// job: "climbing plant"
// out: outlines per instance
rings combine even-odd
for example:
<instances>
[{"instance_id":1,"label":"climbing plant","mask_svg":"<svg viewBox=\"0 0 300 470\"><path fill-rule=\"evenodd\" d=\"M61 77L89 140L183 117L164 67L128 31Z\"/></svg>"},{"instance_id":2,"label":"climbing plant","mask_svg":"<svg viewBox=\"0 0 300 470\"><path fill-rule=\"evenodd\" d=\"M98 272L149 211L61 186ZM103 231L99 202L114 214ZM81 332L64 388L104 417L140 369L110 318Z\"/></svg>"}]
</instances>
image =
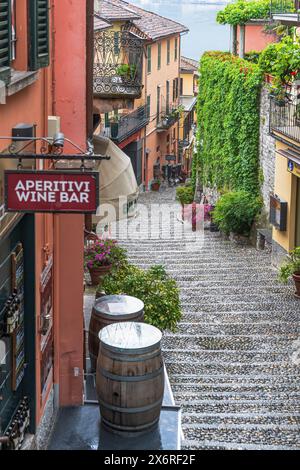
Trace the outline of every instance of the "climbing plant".
<instances>
[{"instance_id":1,"label":"climbing plant","mask_svg":"<svg viewBox=\"0 0 300 470\"><path fill-rule=\"evenodd\" d=\"M233 3L230 3L222 10L217 13L217 22L221 24L242 25L253 19L262 19L270 17L270 0L237 0ZM272 11L275 12L283 9L285 12L294 11L294 5L292 0L272 0Z\"/></svg>"},{"instance_id":2,"label":"climbing plant","mask_svg":"<svg viewBox=\"0 0 300 470\"><path fill-rule=\"evenodd\" d=\"M220 190L244 190L255 194L259 193L259 100L262 77L262 73L257 64L236 57L228 53L217 52L211 51L203 55L200 64L200 74L199 91L197 107L198 131L198 151L193 163L193 179L194 183L198 171L203 184L217 187Z\"/></svg>"}]
</instances>

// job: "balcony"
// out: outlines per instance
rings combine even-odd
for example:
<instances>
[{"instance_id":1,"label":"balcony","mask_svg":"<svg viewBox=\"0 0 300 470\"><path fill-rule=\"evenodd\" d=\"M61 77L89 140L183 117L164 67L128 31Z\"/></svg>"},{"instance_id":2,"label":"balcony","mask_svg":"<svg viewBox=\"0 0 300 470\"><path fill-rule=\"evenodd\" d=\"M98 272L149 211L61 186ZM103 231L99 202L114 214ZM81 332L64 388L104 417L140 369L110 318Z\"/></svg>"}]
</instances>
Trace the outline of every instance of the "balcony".
<instances>
[{"instance_id":1,"label":"balcony","mask_svg":"<svg viewBox=\"0 0 300 470\"><path fill-rule=\"evenodd\" d=\"M105 129L103 133L105 136L109 137L116 143L120 143L138 131L146 126L149 122L149 118L147 115L147 105L142 105L132 112L124 116L120 117L118 121L112 122L110 124L110 128Z\"/></svg>"},{"instance_id":2,"label":"balcony","mask_svg":"<svg viewBox=\"0 0 300 470\"><path fill-rule=\"evenodd\" d=\"M124 31L103 31L95 34L94 47L95 45L94 58L94 96L98 98L121 98L134 99L141 97L142 85L142 77L143 45L142 40L134 36L130 32Z\"/></svg>"},{"instance_id":3,"label":"balcony","mask_svg":"<svg viewBox=\"0 0 300 470\"><path fill-rule=\"evenodd\" d=\"M163 131L167 130L175 124L178 120L180 116L180 114L178 110L178 107L167 107L159 113L157 117L157 131Z\"/></svg>"},{"instance_id":4,"label":"balcony","mask_svg":"<svg viewBox=\"0 0 300 470\"><path fill-rule=\"evenodd\" d=\"M278 137L288 142L291 141L296 144L300 146L300 104L294 104L290 102L285 101L279 102L272 98L271 97L270 118L270 134L278 138Z\"/></svg>"},{"instance_id":5,"label":"balcony","mask_svg":"<svg viewBox=\"0 0 300 470\"><path fill-rule=\"evenodd\" d=\"M273 19L274 20L287 25L291 26L295 26L300 24L300 0L295 0L292 2L289 0L270 0L270 12Z\"/></svg>"}]
</instances>

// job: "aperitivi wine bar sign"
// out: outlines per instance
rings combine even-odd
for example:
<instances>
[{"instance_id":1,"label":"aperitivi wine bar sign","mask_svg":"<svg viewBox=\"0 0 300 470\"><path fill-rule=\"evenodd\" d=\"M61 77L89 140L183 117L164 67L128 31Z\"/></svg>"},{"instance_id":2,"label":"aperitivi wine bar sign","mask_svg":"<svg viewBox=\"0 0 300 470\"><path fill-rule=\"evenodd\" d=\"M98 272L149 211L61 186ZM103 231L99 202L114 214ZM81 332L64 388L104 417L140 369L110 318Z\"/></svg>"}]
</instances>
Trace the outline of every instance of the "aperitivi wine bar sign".
<instances>
[{"instance_id":1,"label":"aperitivi wine bar sign","mask_svg":"<svg viewBox=\"0 0 300 470\"><path fill-rule=\"evenodd\" d=\"M7 212L46 212L79 213L96 213L99 202L99 172L51 171L9 170L5 172L5 208Z\"/></svg>"}]
</instances>

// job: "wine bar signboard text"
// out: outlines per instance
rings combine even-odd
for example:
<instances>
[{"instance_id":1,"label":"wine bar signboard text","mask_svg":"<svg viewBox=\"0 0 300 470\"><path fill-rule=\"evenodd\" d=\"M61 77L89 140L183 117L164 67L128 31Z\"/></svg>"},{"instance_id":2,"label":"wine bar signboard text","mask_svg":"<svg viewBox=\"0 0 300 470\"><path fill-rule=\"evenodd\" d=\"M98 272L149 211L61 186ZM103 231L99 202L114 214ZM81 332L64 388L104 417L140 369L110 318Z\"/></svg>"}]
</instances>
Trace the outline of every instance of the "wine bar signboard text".
<instances>
[{"instance_id":1,"label":"wine bar signboard text","mask_svg":"<svg viewBox=\"0 0 300 470\"><path fill-rule=\"evenodd\" d=\"M5 172L5 208L7 212L40 212L85 213L96 213L99 202L99 172L51 171L9 170Z\"/></svg>"}]
</instances>

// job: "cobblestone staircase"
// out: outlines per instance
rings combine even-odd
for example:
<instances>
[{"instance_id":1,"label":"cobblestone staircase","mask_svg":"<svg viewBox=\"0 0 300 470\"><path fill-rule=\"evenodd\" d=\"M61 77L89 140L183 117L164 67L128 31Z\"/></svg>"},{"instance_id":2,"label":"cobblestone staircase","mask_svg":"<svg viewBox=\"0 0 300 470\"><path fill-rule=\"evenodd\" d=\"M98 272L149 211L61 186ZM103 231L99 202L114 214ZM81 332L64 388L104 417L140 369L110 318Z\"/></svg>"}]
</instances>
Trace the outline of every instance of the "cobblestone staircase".
<instances>
[{"instance_id":1,"label":"cobblestone staircase","mask_svg":"<svg viewBox=\"0 0 300 470\"><path fill-rule=\"evenodd\" d=\"M188 449L300 449L300 367L291 356L300 346L295 343L300 334L300 302L293 297L293 287L278 284L276 270L271 267L269 254L258 252L252 247L241 247L224 240L217 234L206 232L202 250L194 249L188 235L186 241L163 239L148 239L147 214L140 215L140 229L142 236L140 240L127 240L125 236L126 222L119 225L120 232L119 237L128 250L130 261L141 267L147 267L153 264L164 264L169 272L177 281L181 289L181 297L184 314L176 334L165 333L163 341L164 357L176 403L182 406L183 448ZM139 202L146 205L161 203L174 205L174 190L142 195ZM165 235L163 223L161 233Z\"/></svg>"}]
</instances>

